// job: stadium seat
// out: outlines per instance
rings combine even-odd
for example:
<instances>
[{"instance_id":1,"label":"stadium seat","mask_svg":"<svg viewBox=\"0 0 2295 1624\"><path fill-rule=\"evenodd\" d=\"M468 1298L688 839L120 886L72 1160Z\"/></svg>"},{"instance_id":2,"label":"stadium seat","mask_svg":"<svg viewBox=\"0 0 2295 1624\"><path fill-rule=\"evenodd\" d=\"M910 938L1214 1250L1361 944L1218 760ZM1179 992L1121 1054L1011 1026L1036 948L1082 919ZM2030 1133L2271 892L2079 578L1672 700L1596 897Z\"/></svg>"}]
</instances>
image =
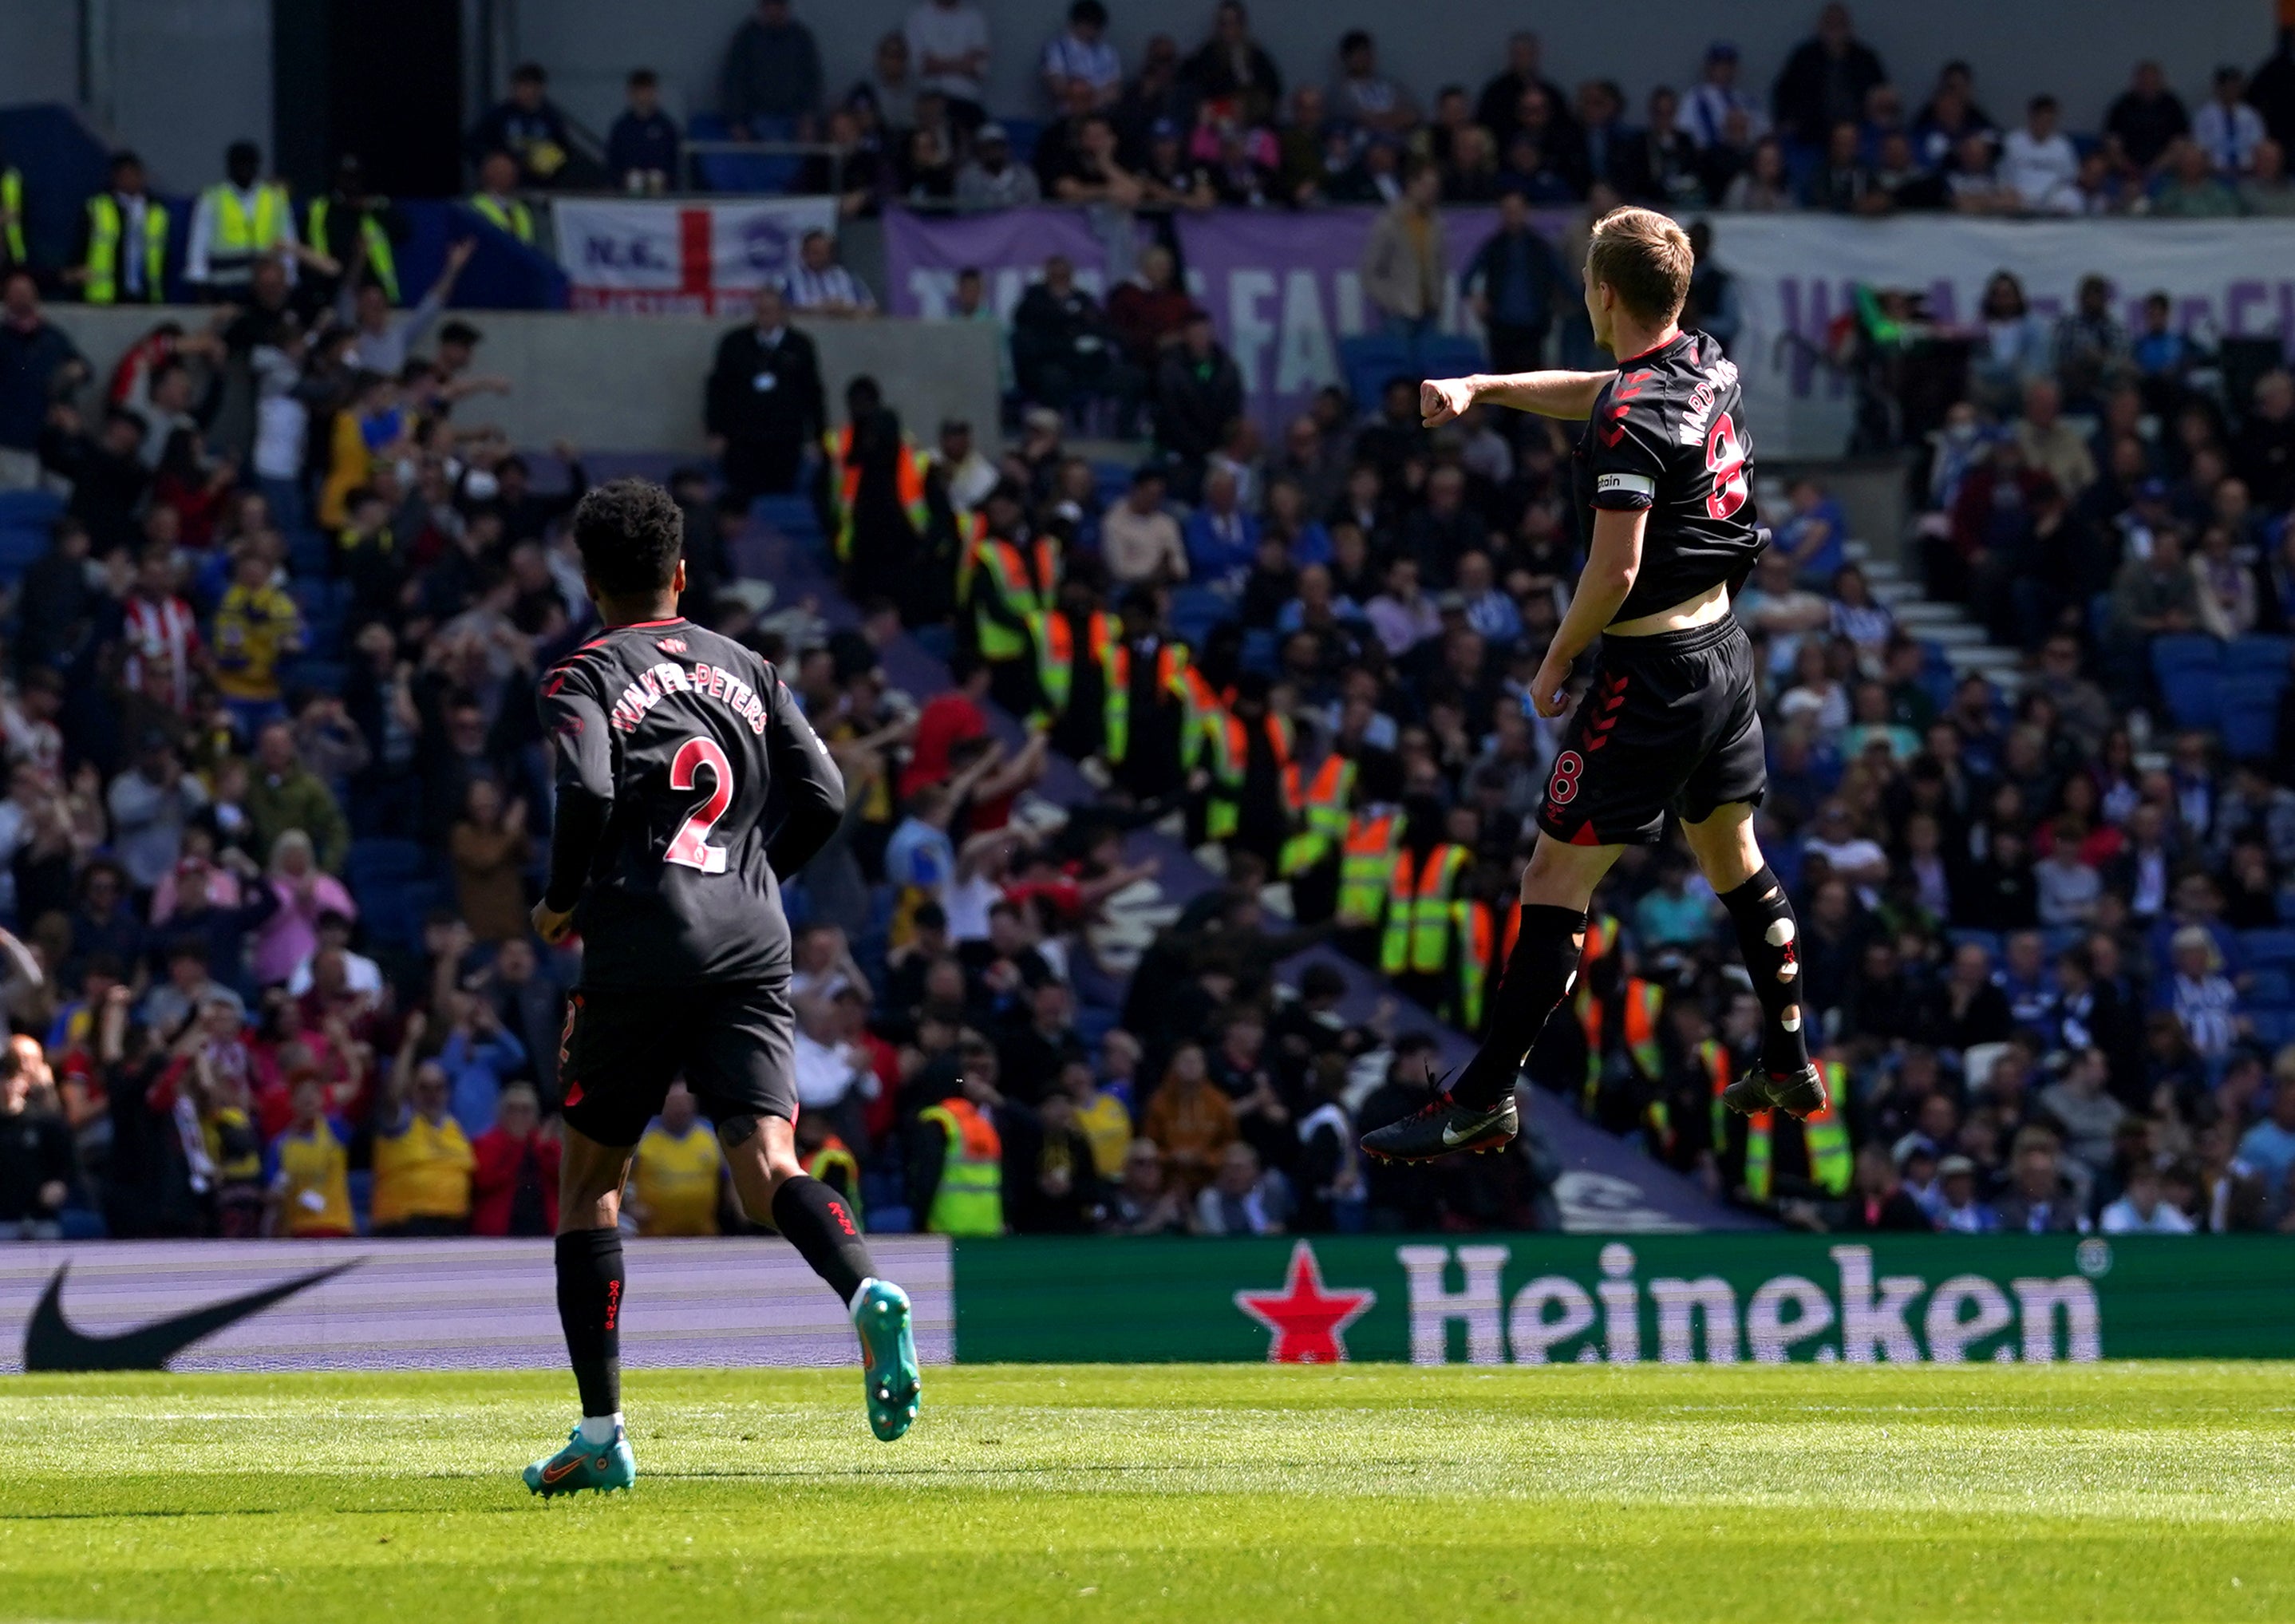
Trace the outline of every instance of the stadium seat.
<instances>
[{"instance_id":1,"label":"stadium seat","mask_svg":"<svg viewBox=\"0 0 2295 1624\"><path fill-rule=\"evenodd\" d=\"M2217 719L2226 749L2237 761L2266 760L2273 755L2275 745L2278 702L2287 681L2285 673L2274 676L2253 674L2224 677L2216 686Z\"/></svg>"},{"instance_id":2,"label":"stadium seat","mask_svg":"<svg viewBox=\"0 0 2295 1624\"><path fill-rule=\"evenodd\" d=\"M2239 933L2238 941L2242 954L2251 967L2295 967L2295 928L2274 927L2250 930Z\"/></svg>"},{"instance_id":3,"label":"stadium seat","mask_svg":"<svg viewBox=\"0 0 2295 1624\"><path fill-rule=\"evenodd\" d=\"M354 839L347 853L346 869L355 891L367 884L390 885L424 875L431 869L431 853L417 841L385 836Z\"/></svg>"},{"instance_id":4,"label":"stadium seat","mask_svg":"<svg viewBox=\"0 0 2295 1624\"><path fill-rule=\"evenodd\" d=\"M2218 673L2212 668L2177 667L2159 673L2160 687L2171 716L2178 727L2212 731L2220 721Z\"/></svg>"},{"instance_id":5,"label":"stadium seat","mask_svg":"<svg viewBox=\"0 0 2295 1624\"><path fill-rule=\"evenodd\" d=\"M2260 1043L2274 1049L2295 1041L2295 1011L2277 1010L2253 1011L2250 1016L2255 1039Z\"/></svg>"},{"instance_id":6,"label":"stadium seat","mask_svg":"<svg viewBox=\"0 0 2295 1624\"><path fill-rule=\"evenodd\" d=\"M45 531L63 511L66 501L61 494L45 489L0 492L0 528L24 527Z\"/></svg>"},{"instance_id":7,"label":"stadium seat","mask_svg":"<svg viewBox=\"0 0 2295 1624\"><path fill-rule=\"evenodd\" d=\"M751 506L751 517L793 540L811 541L819 539L823 534L817 509L809 496L799 494L760 496Z\"/></svg>"},{"instance_id":8,"label":"stadium seat","mask_svg":"<svg viewBox=\"0 0 2295 1624\"><path fill-rule=\"evenodd\" d=\"M2247 1004L2255 1008L2285 1009L2295 1003L2295 979L2291 979L2288 970L2278 968L2259 968L2251 972L2244 994Z\"/></svg>"},{"instance_id":9,"label":"stadium seat","mask_svg":"<svg viewBox=\"0 0 2295 1624\"><path fill-rule=\"evenodd\" d=\"M1193 648L1200 648L1213 627L1231 616L1233 607L1230 600L1205 586L1180 586L1172 594L1171 621L1179 640Z\"/></svg>"},{"instance_id":10,"label":"stadium seat","mask_svg":"<svg viewBox=\"0 0 2295 1624\"><path fill-rule=\"evenodd\" d=\"M1409 347L1402 339L1380 332L1362 334L1342 339L1338 346L1343 376L1358 413L1366 416L1376 414L1387 380L1399 374L1408 374L1412 367Z\"/></svg>"},{"instance_id":11,"label":"stadium seat","mask_svg":"<svg viewBox=\"0 0 2295 1624\"><path fill-rule=\"evenodd\" d=\"M801 160L794 157L731 153L698 154L695 159L696 178L702 190L717 192L779 194L788 191L797 177ZM723 141L731 138L729 127L721 114L696 112L689 121L688 138L696 141ZM753 122L752 132L757 140L791 141L797 133L793 120L763 118Z\"/></svg>"},{"instance_id":12,"label":"stadium seat","mask_svg":"<svg viewBox=\"0 0 2295 1624\"><path fill-rule=\"evenodd\" d=\"M1468 375L1478 371L1485 365L1486 355L1482 340L1472 336L1435 334L1421 339L1413 355L1411 371L1421 378L1450 378Z\"/></svg>"},{"instance_id":13,"label":"stadium seat","mask_svg":"<svg viewBox=\"0 0 2295 1624\"><path fill-rule=\"evenodd\" d=\"M1271 676L1277 672L1277 638L1272 631L1255 628L1246 630L1241 661L1244 669Z\"/></svg>"},{"instance_id":14,"label":"stadium seat","mask_svg":"<svg viewBox=\"0 0 2295 1624\"><path fill-rule=\"evenodd\" d=\"M45 529L18 526L0 525L0 581L12 585L20 580L30 565L48 551L51 538Z\"/></svg>"},{"instance_id":15,"label":"stadium seat","mask_svg":"<svg viewBox=\"0 0 2295 1624\"><path fill-rule=\"evenodd\" d=\"M2291 651L2295 651L2295 638L2275 635L2251 634L2237 639L2224 648L2222 655L2223 670L2227 676L2242 675L2272 676L2283 684L2291 675Z\"/></svg>"},{"instance_id":16,"label":"stadium seat","mask_svg":"<svg viewBox=\"0 0 2295 1624\"><path fill-rule=\"evenodd\" d=\"M1992 931L1974 928L1956 927L1948 931L1948 938L1954 950L1971 943L1983 947L1997 963L2002 953L2002 942L1999 934Z\"/></svg>"}]
</instances>

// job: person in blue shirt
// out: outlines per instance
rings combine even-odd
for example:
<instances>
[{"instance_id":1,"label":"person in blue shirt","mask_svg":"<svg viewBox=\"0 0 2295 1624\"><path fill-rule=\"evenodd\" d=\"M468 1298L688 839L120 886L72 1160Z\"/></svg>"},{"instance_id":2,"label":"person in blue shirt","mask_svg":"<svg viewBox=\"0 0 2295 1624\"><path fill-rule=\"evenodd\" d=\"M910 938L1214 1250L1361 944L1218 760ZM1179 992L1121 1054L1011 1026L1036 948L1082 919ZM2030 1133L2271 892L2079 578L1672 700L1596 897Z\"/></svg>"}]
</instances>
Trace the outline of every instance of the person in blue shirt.
<instances>
[{"instance_id":1,"label":"person in blue shirt","mask_svg":"<svg viewBox=\"0 0 2295 1624\"><path fill-rule=\"evenodd\" d=\"M2239 1141L2237 1155L2240 1162L2264 1180L2275 1212L2290 1210L2290 1171L2295 1168L2295 1069L2283 1063L2275 1067L2274 1092L2268 1118L2248 1130Z\"/></svg>"},{"instance_id":2,"label":"person in blue shirt","mask_svg":"<svg viewBox=\"0 0 2295 1624\"><path fill-rule=\"evenodd\" d=\"M1846 562L1845 545L1848 526L1844 510L1815 479L1803 477L1788 486L1789 515L1776 529L1775 541L1793 563L1798 577L1817 583L1829 583Z\"/></svg>"},{"instance_id":3,"label":"person in blue shirt","mask_svg":"<svg viewBox=\"0 0 2295 1624\"><path fill-rule=\"evenodd\" d=\"M1498 230L1480 246L1463 274L1460 284L1486 332L1492 371L1506 374L1530 371L1543 366L1546 339L1552 322L1556 293L1566 282L1557 254L1531 226L1529 200L1522 190L1509 190L1499 196Z\"/></svg>"},{"instance_id":4,"label":"person in blue shirt","mask_svg":"<svg viewBox=\"0 0 2295 1624\"><path fill-rule=\"evenodd\" d=\"M1191 578L1203 583L1238 586L1254 562L1259 534L1259 522L1241 507L1235 474L1226 468L1214 466L1205 476L1202 502L1185 522L1183 535Z\"/></svg>"},{"instance_id":5,"label":"person in blue shirt","mask_svg":"<svg viewBox=\"0 0 2295 1624\"><path fill-rule=\"evenodd\" d=\"M451 1080L451 1112L468 1136L475 1136L494 1126L502 1084L527 1065L527 1051L518 1037L502 1025L491 1000L470 993L455 992L451 1010L454 1018L450 1033L436 1057Z\"/></svg>"},{"instance_id":6,"label":"person in blue shirt","mask_svg":"<svg viewBox=\"0 0 2295 1624\"><path fill-rule=\"evenodd\" d=\"M677 124L660 107L657 75L650 69L633 70L626 82L626 108L608 130L606 160L615 184L628 191L658 192L678 190L681 137Z\"/></svg>"}]
</instances>

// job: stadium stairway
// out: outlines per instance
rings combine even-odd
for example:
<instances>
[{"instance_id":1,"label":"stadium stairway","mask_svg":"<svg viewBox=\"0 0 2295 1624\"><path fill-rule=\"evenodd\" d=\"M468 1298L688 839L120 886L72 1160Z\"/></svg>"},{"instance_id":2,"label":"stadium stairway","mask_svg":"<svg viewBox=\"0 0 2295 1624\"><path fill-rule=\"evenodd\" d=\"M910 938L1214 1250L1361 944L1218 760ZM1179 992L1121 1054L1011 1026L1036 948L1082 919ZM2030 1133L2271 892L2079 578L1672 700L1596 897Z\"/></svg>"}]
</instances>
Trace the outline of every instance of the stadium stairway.
<instances>
[{"instance_id":1,"label":"stadium stairway","mask_svg":"<svg viewBox=\"0 0 2295 1624\"><path fill-rule=\"evenodd\" d=\"M1528 1092L1528 1120L1563 1168L1555 1191L1565 1230L1596 1232L1768 1228L1764 1220L1718 1202L1688 1179L1642 1155L1634 1146L1582 1120L1549 1092ZM830 628L858 625L861 616L821 562L821 535L808 502L795 499L764 499L753 512L751 527L736 543L736 573L772 583L781 603L810 602ZM1130 855L1159 859L1159 875L1112 900L1113 931L1094 936L1094 944L1121 969L1187 902L1220 882L1180 842L1151 829L1130 836ZM1384 982L1335 951L1317 948L1282 967L1286 983L1311 962L1327 962L1345 979L1348 991L1341 1010L1350 1019L1365 1020L1390 992ZM1033 798L1015 813L1025 821L1065 815L1060 809L1091 804L1098 795L1074 763L1057 755ZM951 685L947 667L911 634L881 650L889 678L911 694L931 694ZM1412 1003L1398 1000L1397 1025L1435 1033L1443 1067L1461 1066L1473 1052L1473 1041ZM1090 1035L1113 1024L1113 1010L1104 1002L1079 1016L1079 1030ZM992 727L1011 745L1024 737L1019 721L989 706ZM1090 988L1080 987L1080 1003L1090 1003Z\"/></svg>"}]
</instances>

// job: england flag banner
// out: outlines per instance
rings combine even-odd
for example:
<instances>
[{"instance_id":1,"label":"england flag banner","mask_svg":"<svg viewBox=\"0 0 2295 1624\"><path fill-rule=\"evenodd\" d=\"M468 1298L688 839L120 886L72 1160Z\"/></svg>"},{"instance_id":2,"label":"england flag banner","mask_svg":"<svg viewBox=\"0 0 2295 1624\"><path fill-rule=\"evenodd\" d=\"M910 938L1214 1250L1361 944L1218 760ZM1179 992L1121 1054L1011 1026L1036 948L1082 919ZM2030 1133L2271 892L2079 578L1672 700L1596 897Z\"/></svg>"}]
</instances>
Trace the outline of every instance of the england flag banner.
<instances>
[{"instance_id":1,"label":"england flag banner","mask_svg":"<svg viewBox=\"0 0 2295 1624\"><path fill-rule=\"evenodd\" d=\"M641 314L720 314L740 309L758 286L781 280L796 266L801 241L812 231L836 232L836 199L824 197L757 200L711 204L569 199L554 204L559 259L569 282L573 309Z\"/></svg>"}]
</instances>

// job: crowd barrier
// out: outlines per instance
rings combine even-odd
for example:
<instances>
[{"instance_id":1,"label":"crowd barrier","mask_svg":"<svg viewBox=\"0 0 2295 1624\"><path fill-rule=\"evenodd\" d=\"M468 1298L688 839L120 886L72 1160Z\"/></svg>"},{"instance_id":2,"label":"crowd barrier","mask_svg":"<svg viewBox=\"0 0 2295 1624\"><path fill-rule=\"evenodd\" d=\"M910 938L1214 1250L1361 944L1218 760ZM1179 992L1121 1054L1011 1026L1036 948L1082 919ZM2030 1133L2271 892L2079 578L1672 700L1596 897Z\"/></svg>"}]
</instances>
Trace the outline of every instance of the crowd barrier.
<instances>
[{"instance_id":1,"label":"crowd barrier","mask_svg":"<svg viewBox=\"0 0 2295 1624\"><path fill-rule=\"evenodd\" d=\"M911 1291L925 1362L1404 1362L1442 1364L1834 1362L2038 1363L2149 1358L2282 1359L2295 1356L2295 1247L2270 1237L1814 1236L1793 1234L1270 1237L1240 1240L886 1236L871 1241L881 1268ZM548 1241L32 1244L0 1250L0 1370L301 1370L556 1368L562 1358ZM839 1307L788 1246L774 1238L631 1242L623 1358L631 1367L837 1366L851 1362L853 1337Z\"/></svg>"}]
</instances>

